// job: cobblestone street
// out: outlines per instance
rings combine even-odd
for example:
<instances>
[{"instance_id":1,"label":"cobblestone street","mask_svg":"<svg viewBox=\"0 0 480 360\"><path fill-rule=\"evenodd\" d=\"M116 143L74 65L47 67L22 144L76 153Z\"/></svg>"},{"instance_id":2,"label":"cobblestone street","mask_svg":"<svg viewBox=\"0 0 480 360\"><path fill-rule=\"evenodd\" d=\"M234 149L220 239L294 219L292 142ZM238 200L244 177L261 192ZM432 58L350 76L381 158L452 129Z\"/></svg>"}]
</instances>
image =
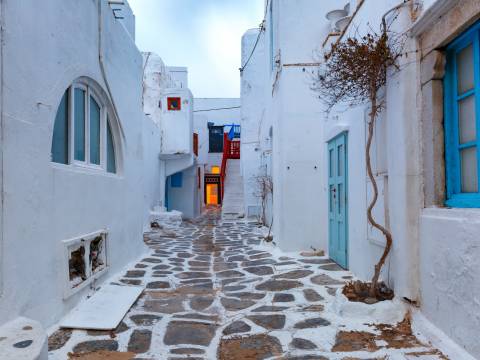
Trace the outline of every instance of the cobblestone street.
<instances>
[{"instance_id":1,"label":"cobblestone street","mask_svg":"<svg viewBox=\"0 0 480 360\"><path fill-rule=\"evenodd\" d=\"M52 359L131 359L268 359L443 359L442 355L419 340L412 332L408 320L396 325L356 324L339 316L332 310L335 293L352 276L324 257L305 257L277 253L277 250L265 251L268 247L260 244L262 237L256 224L252 222L221 221L217 212L211 212L194 222L186 222L167 236L154 232L145 235L145 239L152 251L150 255L139 262L118 281L119 285L145 285L145 291L114 332L59 330L49 337L49 351Z\"/></svg>"}]
</instances>

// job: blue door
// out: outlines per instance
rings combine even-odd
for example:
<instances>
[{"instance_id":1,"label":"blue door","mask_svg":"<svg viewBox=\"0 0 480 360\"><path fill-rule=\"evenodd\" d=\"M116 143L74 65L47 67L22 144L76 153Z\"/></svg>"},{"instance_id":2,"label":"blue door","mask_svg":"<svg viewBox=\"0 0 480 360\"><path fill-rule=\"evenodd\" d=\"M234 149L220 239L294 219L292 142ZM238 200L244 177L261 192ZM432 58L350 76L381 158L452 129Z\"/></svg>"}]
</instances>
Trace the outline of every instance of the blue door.
<instances>
[{"instance_id":1,"label":"blue door","mask_svg":"<svg viewBox=\"0 0 480 360\"><path fill-rule=\"evenodd\" d=\"M348 269L348 232L347 183L348 175L347 168L347 133L343 133L328 143L328 155L329 161L328 179L329 201L329 254L331 259L344 268Z\"/></svg>"}]
</instances>

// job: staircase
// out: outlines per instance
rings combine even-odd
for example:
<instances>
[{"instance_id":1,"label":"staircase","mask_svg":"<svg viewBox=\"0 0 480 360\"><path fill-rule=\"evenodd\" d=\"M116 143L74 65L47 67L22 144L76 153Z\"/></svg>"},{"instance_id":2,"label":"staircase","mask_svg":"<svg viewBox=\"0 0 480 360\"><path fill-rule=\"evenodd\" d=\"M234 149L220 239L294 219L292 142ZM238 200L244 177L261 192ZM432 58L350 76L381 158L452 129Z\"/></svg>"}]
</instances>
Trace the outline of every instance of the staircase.
<instances>
[{"instance_id":1,"label":"staircase","mask_svg":"<svg viewBox=\"0 0 480 360\"><path fill-rule=\"evenodd\" d=\"M244 204L243 183L243 179L240 172L240 142L229 138L226 132L224 135L224 146L221 170L221 180L222 212L222 218L227 219L235 219L244 217Z\"/></svg>"},{"instance_id":2,"label":"staircase","mask_svg":"<svg viewBox=\"0 0 480 360\"><path fill-rule=\"evenodd\" d=\"M240 159L228 159L226 166L226 173L224 185L224 194L222 206L222 218L227 219L236 219L244 217L244 203L243 180L240 171Z\"/></svg>"}]
</instances>

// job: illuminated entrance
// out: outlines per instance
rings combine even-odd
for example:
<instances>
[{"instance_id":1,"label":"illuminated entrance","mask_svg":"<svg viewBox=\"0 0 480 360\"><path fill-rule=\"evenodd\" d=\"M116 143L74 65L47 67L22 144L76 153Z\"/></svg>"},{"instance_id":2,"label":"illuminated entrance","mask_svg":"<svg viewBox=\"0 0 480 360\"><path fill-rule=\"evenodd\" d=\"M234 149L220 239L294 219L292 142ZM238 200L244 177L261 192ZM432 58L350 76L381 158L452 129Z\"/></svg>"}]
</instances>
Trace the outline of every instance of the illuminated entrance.
<instances>
[{"instance_id":1,"label":"illuminated entrance","mask_svg":"<svg viewBox=\"0 0 480 360\"><path fill-rule=\"evenodd\" d=\"M211 175L211 174L205 176L205 201L206 205L217 205L221 204L220 191L220 176L218 175Z\"/></svg>"}]
</instances>

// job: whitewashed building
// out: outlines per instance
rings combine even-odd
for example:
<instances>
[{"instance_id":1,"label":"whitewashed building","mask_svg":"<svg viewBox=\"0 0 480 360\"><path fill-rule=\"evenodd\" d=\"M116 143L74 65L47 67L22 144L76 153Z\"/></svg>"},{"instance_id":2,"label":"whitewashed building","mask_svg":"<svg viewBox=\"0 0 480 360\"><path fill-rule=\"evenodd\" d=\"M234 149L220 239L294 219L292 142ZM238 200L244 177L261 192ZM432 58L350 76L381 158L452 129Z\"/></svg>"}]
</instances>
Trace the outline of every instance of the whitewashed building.
<instances>
[{"instance_id":1,"label":"whitewashed building","mask_svg":"<svg viewBox=\"0 0 480 360\"><path fill-rule=\"evenodd\" d=\"M160 148L161 172L161 183L165 183L165 187L160 190L160 208L179 211L187 218L193 218L199 215L201 210L201 201L198 189L197 158L194 149L193 120L193 97L188 87L188 69L183 67L166 67L158 55L151 53L144 53L144 110L147 116L159 127L161 142Z\"/></svg>"},{"instance_id":2,"label":"whitewashed building","mask_svg":"<svg viewBox=\"0 0 480 360\"><path fill-rule=\"evenodd\" d=\"M272 168L274 186L273 201L273 225L276 243L285 250L323 249L340 265L351 270L362 279L369 280L385 245L383 237L367 223L366 209L372 195L365 164L366 127L369 111L368 104L352 108L340 105L327 115L325 105L311 87L325 53L333 43L351 36L362 36L371 29L379 29L383 18L392 23L392 30L406 34L405 54L400 63L400 71L389 77L387 85L382 93L386 100L386 107L377 122L372 153L374 172L380 188L380 198L374 211L376 218L393 232L394 246L381 277L395 290L397 296L417 305L423 316L458 345L459 358L480 357L478 338L480 334L479 273L478 269L480 222L478 179L478 148L480 69L480 2L468 0L381 1L371 0L323 2L312 0L268 0L266 4L266 16L263 35L265 50L260 46L258 56L263 56L263 71L254 61L244 68L242 79L265 78L263 97L251 97L248 91L242 91L242 112L257 119L257 124L263 122L262 111L273 128ZM253 34L247 33L244 39L244 49L252 48ZM336 179L328 178L332 168L338 172ZM244 51L244 65L251 52ZM263 165L257 157L257 164L250 169ZM261 91L263 84L256 84L257 91Z\"/></svg>"},{"instance_id":3,"label":"whitewashed building","mask_svg":"<svg viewBox=\"0 0 480 360\"><path fill-rule=\"evenodd\" d=\"M198 174L201 184L199 185L203 205L217 205L221 204L221 185L220 176L222 164L224 139L224 133L229 133L232 129L232 125L240 125L240 98L195 98L194 103L194 131L198 136ZM239 128L237 127L237 136L240 136Z\"/></svg>"},{"instance_id":4,"label":"whitewashed building","mask_svg":"<svg viewBox=\"0 0 480 360\"><path fill-rule=\"evenodd\" d=\"M266 97L268 77L265 67L265 32L259 29L249 29L242 38L242 61L243 67L241 71L241 124L242 128L241 151L242 174L244 181L244 204L246 217L257 217L261 219L263 211L265 217L264 222L269 225L272 223L272 195L262 191L262 181L272 177L272 141L273 134L272 117L268 117L266 113ZM262 206L262 196L266 196L266 201Z\"/></svg>"},{"instance_id":5,"label":"whitewashed building","mask_svg":"<svg viewBox=\"0 0 480 360\"><path fill-rule=\"evenodd\" d=\"M175 78L176 69L167 70L157 56L149 67L134 43L135 20L127 2L92 1L54 0L43 2L27 1L2 1L0 9L1 35L0 198L0 326L21 316L36 320L45 327L52 325L108 278L145 253L143 230L149 227L152 210L160 211L165 204L165 177L193 166L193 98L185 84ZM195 204L195 192L192 186L190 204Z\"/></svg>"}]
</instances>

